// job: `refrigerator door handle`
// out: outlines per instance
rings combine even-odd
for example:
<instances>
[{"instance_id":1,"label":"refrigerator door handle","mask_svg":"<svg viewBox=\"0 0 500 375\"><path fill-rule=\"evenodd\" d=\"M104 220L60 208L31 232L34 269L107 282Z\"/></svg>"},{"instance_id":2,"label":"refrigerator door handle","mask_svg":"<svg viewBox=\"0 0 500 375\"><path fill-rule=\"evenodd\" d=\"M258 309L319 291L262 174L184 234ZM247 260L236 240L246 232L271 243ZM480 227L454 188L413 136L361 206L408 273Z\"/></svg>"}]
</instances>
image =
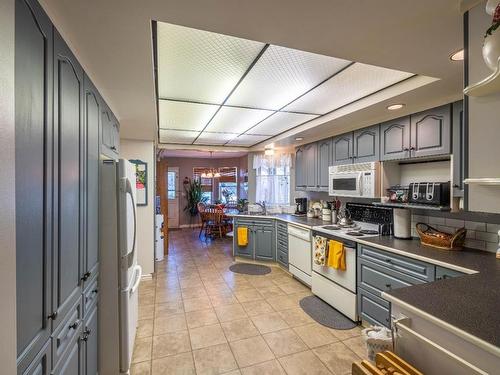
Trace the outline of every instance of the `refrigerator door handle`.
<instances>
[{"instance_id":1,"label":"refrigerator door handle","mask_svg":"<svg viewBox=\"0 0 500 375\"><path fill-rule=\"evenodd\" d=\"M133 209L134 227L133 243L132 250L128 255L128 266L129 268L133 265L134 261L134 256L136 248L137 223L136 210L136 206L132 189L131 183L129 179L127 179L126 182L126 193L130 195L132 202Z\"/></svg>"},{"instance_id":2,"label":"refrigerator door handle","mask_svg":"<svg viewBox=\"0 0 500 375\"><path fill-rule=\"evenodd\" d=\"M130 293L132 294L136 292L141 280L142 274L142 268L139 264L135 266L136 280L134 284L131 289Z\"/></svg>"}]
</instances>

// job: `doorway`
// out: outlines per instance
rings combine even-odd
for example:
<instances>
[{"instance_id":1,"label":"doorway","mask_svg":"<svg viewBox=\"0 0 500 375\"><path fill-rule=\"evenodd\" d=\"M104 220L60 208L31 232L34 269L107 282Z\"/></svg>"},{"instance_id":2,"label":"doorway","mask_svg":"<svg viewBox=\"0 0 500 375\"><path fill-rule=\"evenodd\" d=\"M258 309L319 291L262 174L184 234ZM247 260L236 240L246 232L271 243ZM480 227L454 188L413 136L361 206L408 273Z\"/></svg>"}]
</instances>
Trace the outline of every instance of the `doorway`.
<instances>
[{"instance_id":1,"label":"doorway","mask_svg":"<svg viewBox=\"0 0 500 375\"><path fill-rule=\"evenodd\" d=\"M167 178L167 187L168 209L168 228L179 228L179 193L180 195L179 186L179 167L168 167Z\"/></svg>"}]
</instances>

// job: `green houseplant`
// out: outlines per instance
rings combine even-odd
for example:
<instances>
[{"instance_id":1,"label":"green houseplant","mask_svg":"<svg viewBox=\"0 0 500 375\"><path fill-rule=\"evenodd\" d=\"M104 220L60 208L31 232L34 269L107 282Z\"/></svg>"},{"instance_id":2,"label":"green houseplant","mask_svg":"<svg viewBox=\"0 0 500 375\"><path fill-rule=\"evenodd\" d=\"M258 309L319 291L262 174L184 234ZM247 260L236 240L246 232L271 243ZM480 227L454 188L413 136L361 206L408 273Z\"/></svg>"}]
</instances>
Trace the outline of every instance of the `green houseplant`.
<instances>
[{"instance_id":1,"label":"green houseplant","mask_svg":"<svg viewBox=\"0 0 500 375\"><path fill-rule=\"evenodd\" d=\"M184 209L184 211L188 211L191 216L196 216L198 213L198 208L197 206L199 202L204 203L207 201L207 197L203 197L202 190L201 180L197 179L190 180L184 184L184 189L186 193L187 204Z\"/></svg>"}]
</instances>

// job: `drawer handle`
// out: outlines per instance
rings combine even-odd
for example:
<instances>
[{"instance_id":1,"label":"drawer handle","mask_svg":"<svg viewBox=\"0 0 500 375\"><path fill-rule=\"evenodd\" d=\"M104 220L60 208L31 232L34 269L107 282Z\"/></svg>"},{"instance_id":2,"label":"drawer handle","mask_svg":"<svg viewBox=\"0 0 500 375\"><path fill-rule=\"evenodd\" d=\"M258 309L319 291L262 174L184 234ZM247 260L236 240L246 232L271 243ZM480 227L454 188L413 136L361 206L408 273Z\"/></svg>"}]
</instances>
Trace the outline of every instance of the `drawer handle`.
<instances>
[{"instance_id":1,"label":"drawer handle","mask_svg":"<svg viewBox=\"0 0 500 375\"><path fill-rule=\"evenodd\" d=\"M391 284L385 284L385 285L387 289L391 289Z\"/></svg>"},{"instance_id":2,"label":"drawer handle","mask_svg":"<svg viewBox=\"0 0 500 375\"><path fill-rule=\"evenodd\" d=\"M392 259L387 258L386 261L388 263L392 263Z\"/></svg>"},{"instance_id":3,"label":"drawer handle","mask_svg":"<svg viewBox=\"0 0 500 375\"><path fill-rule=\"evenodd\" d=\"M93 294L97 294L98 293L98 289L97 288L92 291Z\"/></svg>"},{"instance_id":4,"label":"drawer handle","mask_svg":"<svg viewBox=\"0 0 500 375\"><path fill-rule=\"evenodd\" d=\"M74 330L78 328L79 322L79 320L77 320L67 328L71 329L69 330Z\"/></svg>"},{"instance_id":5,"label":"drawer handle","mask_svg":"<svg viewBox=\"0 0 500 375\"><path fill-rule=\"evenodd\" d=\"M89 337L91 333L91 330L88 328L86 328L81 339L82 341L87 342Z\"/></svg>"}]
</instances>

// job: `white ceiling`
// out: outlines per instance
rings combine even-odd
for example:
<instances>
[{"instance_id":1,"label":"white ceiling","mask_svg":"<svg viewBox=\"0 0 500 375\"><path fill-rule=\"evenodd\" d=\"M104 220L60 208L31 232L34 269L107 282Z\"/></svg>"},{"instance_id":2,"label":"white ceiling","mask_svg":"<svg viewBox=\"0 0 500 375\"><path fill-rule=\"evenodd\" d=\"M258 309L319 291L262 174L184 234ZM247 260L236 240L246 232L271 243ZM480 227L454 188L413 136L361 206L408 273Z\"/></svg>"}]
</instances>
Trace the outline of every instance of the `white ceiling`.
<instances>
[{"instance_id":1,"label":"white ceiling","mask_svg":"<svg viewBox=\"0 0 500 375\"><path fill-rule=\"evenodd\" d=\"M167 149L161 151L161 157L169 157L192 158L212 158L216 159L229 158L238 158L249 154L245 151L233 152L215 151L211 154L209 151L187 150L165 150Z\"/></svg>"},{"instance_id":2,"label":"white ceiling","mask_svg":"<svg viewBox=\"0 0 500 375\"><path fill-rule=\"evenodd\" d=\"M151 33L151 19L255 41L255 47L266 43L378 66L439 78L435 81L410 92L401 92L379 103L367 101L367 106L350 112L345 108L325 123L313 129L304 129L301 125L297 130L311 139L321 134L332 134L348 128L385 120L401 115L408 110L419 110L461 97L463 64L450 62L448 55L462 47L462 21L458 0L421 0L416 2L408 0L387 0L383 2L324 0L312 3L300 0L256 0L248 2L229 0L200 1L188 0L153 0L145 2L114 0L77 0L69 2L64 0L40 0L43 6L119 119L123 137L134 139L156 139L157 129ZM404 110L396 114L385 111L385 103L410 100ZM271 139L287 144L294 136L284 134ZM253 95L243 85L238 96L245 99ZM243 139L232 144L244 143ZM272 97L273 91L265 94ZM256 77L255 83L263 78Z\"/></svg>"}]
</instances>

